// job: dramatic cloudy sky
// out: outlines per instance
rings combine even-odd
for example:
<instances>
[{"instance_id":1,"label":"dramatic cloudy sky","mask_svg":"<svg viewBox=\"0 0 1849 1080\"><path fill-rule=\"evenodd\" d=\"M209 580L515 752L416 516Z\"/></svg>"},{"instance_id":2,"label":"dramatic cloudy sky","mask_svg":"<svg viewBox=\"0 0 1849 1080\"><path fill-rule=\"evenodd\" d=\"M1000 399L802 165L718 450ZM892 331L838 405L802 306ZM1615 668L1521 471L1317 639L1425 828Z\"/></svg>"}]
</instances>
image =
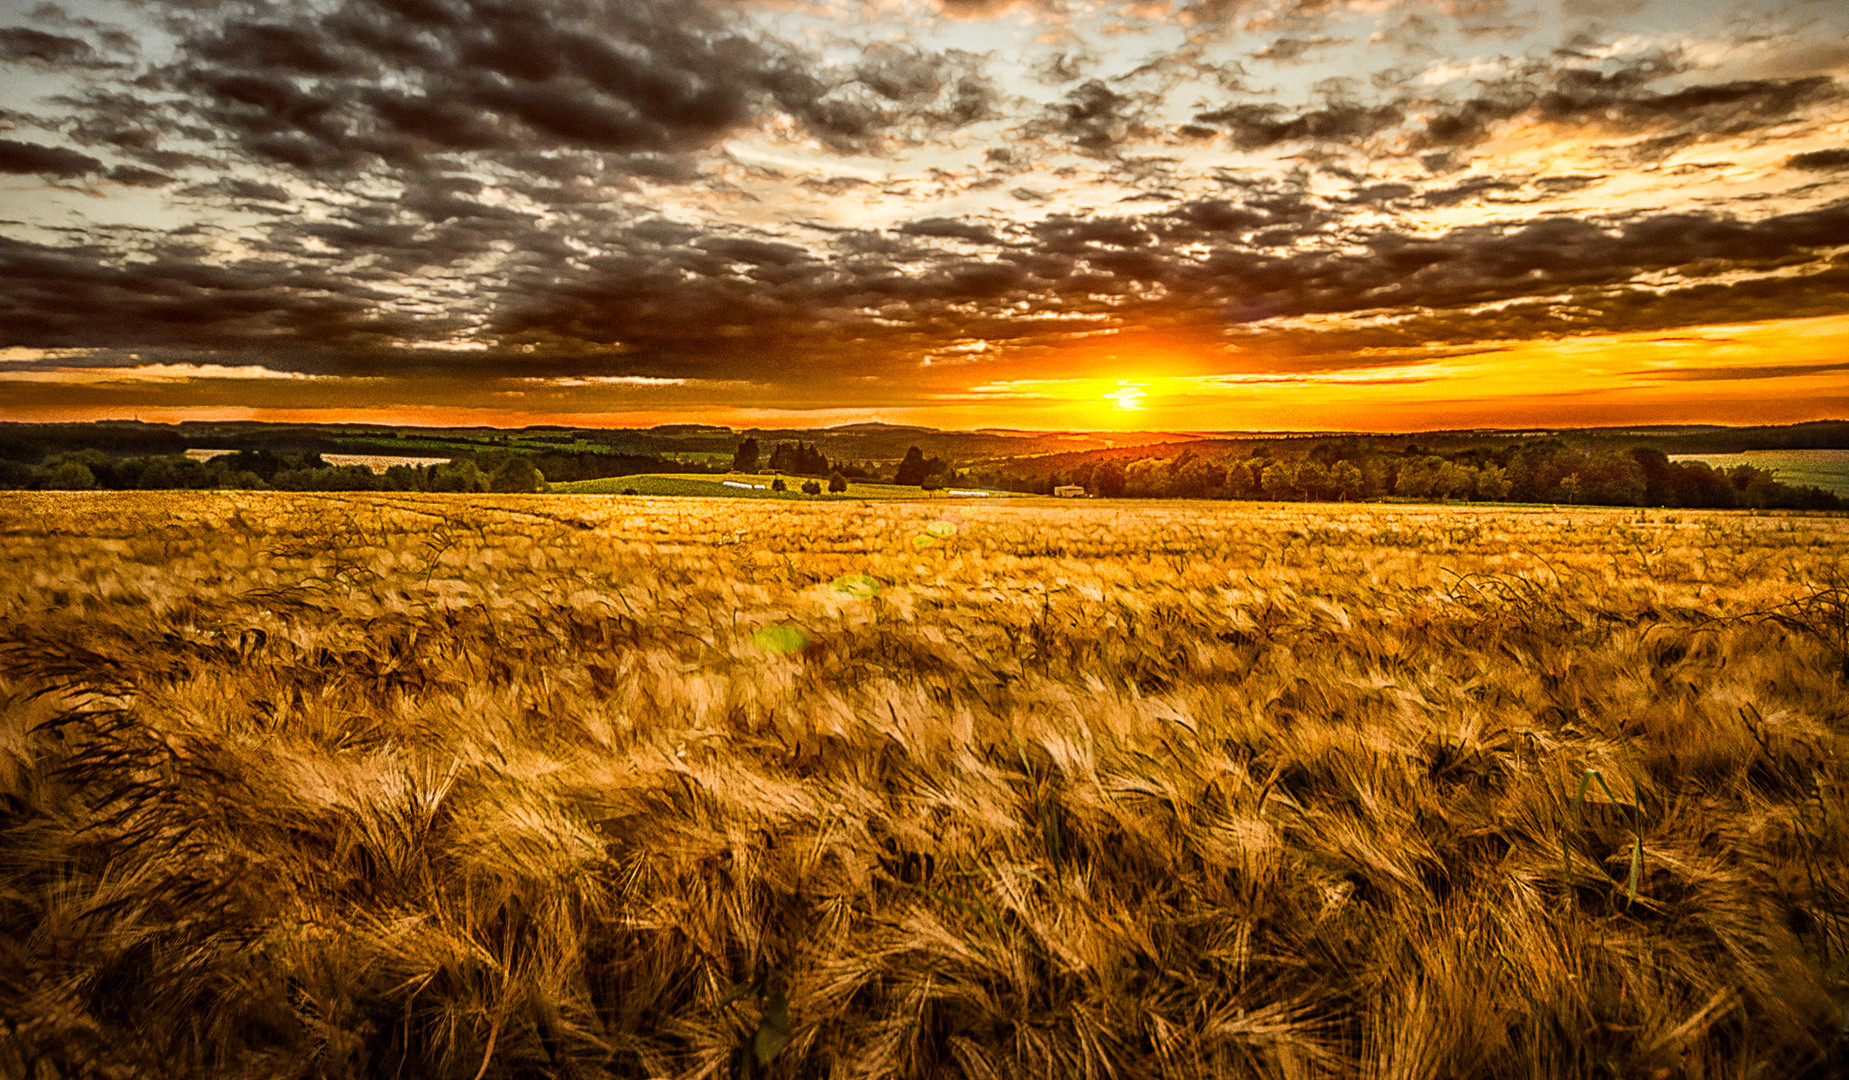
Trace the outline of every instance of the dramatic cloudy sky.
<instances>
[{"instance_id":1,"label":"dramatic cloudy sky","mask_svg":"<svg viewBox=\"0 0 1849 1080\"><path fill-rule=\"evenodd\" d=\"M869 419L956 426L1382 429L1466 425L1797 420L1849 415L1849 4L1830 0L136 0L0 0L0 418L234 417L473 422L820 424Z\"/></svg>"}]
</instances>

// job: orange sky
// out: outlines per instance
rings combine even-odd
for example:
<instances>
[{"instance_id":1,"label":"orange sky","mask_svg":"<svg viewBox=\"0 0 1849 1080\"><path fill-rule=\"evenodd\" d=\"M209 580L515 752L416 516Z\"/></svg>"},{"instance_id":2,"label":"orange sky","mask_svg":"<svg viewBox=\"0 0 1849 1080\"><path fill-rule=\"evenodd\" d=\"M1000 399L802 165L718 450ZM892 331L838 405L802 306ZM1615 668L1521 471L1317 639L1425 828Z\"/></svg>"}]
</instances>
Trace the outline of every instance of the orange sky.
<instances>
[{"instance_id":1,"label":"orange sky","mask_svg":"<svg viewBox=\"0 0 1849 1080\"><path fill-rule=\"evenodd\" d=\"M429 426L562 424L571 426L642 427L665 423L710 423L738 427L825 426L874 420L949 428L1005 427L1104 430L1385 430L1673 423L1779 424L1849 416L1849 315L1538 342L1490 343L1455 356L1436 349L1429 359L1382 367L1276 375L1263 371L1204 373L1208 363L1178 348L1089 349L1085 360L1055 365L1053 372L934 392L924 404L879 401L819 407L750 383L557 385L555 381L375 377L247 378L237 369L135 367L86 370L46 365L0 373L0 389L12 418L26 420L259 420L283 422L373 422Z\"/></svg>"},{"instance_id":2,"label":"orange sky","mask_svg":"<svg viewBox=\"0 0 1849 1080\"><path fill-rule=\"evenodd\" d=\"M65 0L0 18L0 419L211 418L492 424L812 426L871 420L955 428L1385 430L1486 426L1791 422L1849 415L1849 5L1746 0L1638 0L1634 3L1112 0L1084 4L893 0L445 0L441 11L360 0L321 3Z\"/></svg>"}]
</instances>

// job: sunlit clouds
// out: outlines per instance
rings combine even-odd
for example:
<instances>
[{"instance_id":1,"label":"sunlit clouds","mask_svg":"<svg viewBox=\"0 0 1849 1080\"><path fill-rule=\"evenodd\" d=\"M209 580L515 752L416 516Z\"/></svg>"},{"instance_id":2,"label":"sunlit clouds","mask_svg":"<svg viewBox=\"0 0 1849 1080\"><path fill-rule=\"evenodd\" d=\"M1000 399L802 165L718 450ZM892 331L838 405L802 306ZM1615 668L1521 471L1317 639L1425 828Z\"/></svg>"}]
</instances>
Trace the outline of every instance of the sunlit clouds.
<instances>
[{"instance_id":1,"label":"sunlit clouds","mask_svg":"<svg viewBox=\"0 0 1849 1080\"><path fill-rule=\"evenodd\" d=\"M320 0L316 3L66 0L0 18L0 414L13 419L222 416L502 423L837 423L870 418L947 426L1297 428L1813 419L1843 412L1843 321L1849 306L1849 12L1837 4L1279 3L674 2L663 0Z\"/></svg>"},{"instance_id":2,"label":"sunlit clouds","mask_svg":"<svg viewBox=\"0 0 1849 1080\"><path fill-rule=\"evenodd\" d=\"M1138 411L1143 408L1147 393L1141 384L1121 382L1119 387L1101 396L1112 401L1119 410L1130 411Z\"/></svg>"}]
</instances>

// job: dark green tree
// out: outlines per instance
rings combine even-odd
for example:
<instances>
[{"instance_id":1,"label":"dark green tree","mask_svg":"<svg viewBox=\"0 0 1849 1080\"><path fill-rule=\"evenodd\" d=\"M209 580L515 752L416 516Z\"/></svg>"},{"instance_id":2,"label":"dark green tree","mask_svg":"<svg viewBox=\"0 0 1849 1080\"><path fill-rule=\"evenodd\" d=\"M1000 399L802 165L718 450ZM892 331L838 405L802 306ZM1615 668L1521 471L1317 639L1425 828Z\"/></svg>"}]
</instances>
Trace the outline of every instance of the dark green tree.
<instances>
[{"instance_id":1,"label":"dark green tree","mask_svg":"<svg viewBox=\"0 0 1849 1080\"><path fill-rule=\"evenodd\" d=\"M808 443L786 443L778 443L772 453L769 460L769 468L784 473L807 476L827 476L832 470L829 460L817 449Z\"/></svg>"},{"instance_id":2,"label":"dark green tree","mask_svg":"<svg viewBox=\"0 0 1849 1080\"><path fill-rule=\"evenodd\" d=\"M894 483L908 485L923 485L929 480L935 478L940 485L954 480L954 471L937 457L926 457L917 446L909 448L895 475Z\"/></svg>"},{"instance_id":3,"label":"dark green tree","mask_svg":"<svg viewBox=\"0 0 1849 1080\"><path fill-rule=\"evenodd\" d=\"M732 471L744 473L756 473L759 466L760 451L756 437L747 437L735 450L732 462Z\"/></svg>"},{"instance_id":4,"label":"dark green tree","mask_svg":"<svg viewBox=\"0 0 1849 1080\"><path fill-rule=\"evenodd\" d=\"M1088 489L1103 497L1116 498L1124 494L1126 479L1125 469L1122 460L1115 458L1110 458L1099 463L1094 467Z\"/></svg>"},{"instance_id":5,"label":"dark green tree","mask_svg":"<svg viewBox=\"0 0 1849 1080\"><path fill-rule=\"evenodd\" d=\"M922 451L918 446L910 447L895 473L894 482L901 485L920 485L927 474L926 460Z\"/></svg>"},{"instance_id":6,"label":"dark green tree","mask_svg":"<svg viewBox=\"0 0 1849 1080\"><path fill-rule=\"evenodd\" d=\"M510 457L495 469L490 476L491 491L505 493L532 493L544 491L546 482L542 473L527 457L518 455Z\"/></svg>"},{"instance_id":7,"label":"dark green tree","mask_svg":"<svg viewBox=\"0 0 1849 1080\"><path fill-rule=\"evenodd\" d=\"M96 478L86 465L78 461L65 461L44 470L39 479L39 487L50 490L88 490L96 487Z\"/></svg>"}]
</instances>

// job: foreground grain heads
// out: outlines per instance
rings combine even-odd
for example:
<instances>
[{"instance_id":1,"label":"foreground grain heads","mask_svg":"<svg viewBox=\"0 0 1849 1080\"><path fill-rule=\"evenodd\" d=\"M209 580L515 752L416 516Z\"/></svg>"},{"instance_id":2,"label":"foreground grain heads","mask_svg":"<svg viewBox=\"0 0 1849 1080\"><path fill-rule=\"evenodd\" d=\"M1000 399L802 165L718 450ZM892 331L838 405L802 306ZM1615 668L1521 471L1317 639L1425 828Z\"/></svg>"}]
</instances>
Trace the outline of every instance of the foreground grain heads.
<instances>
[{"instance_id":1,"label":"foreground grain heads","mask_svg":"<svg viewBox=\"0 0 1849 1080\"><path fill-rule=\"evenodd\" d=\"M844 505L622 499L21 494L0 502L0 604L0 1073L11 1076L1278 1077L1828 1076L1843 1068L1849 901L1843 752L1849 713L1838 584L1849 559L1849 520L1680 513L1191 505Z\"/></svg>"}]
</instances>

